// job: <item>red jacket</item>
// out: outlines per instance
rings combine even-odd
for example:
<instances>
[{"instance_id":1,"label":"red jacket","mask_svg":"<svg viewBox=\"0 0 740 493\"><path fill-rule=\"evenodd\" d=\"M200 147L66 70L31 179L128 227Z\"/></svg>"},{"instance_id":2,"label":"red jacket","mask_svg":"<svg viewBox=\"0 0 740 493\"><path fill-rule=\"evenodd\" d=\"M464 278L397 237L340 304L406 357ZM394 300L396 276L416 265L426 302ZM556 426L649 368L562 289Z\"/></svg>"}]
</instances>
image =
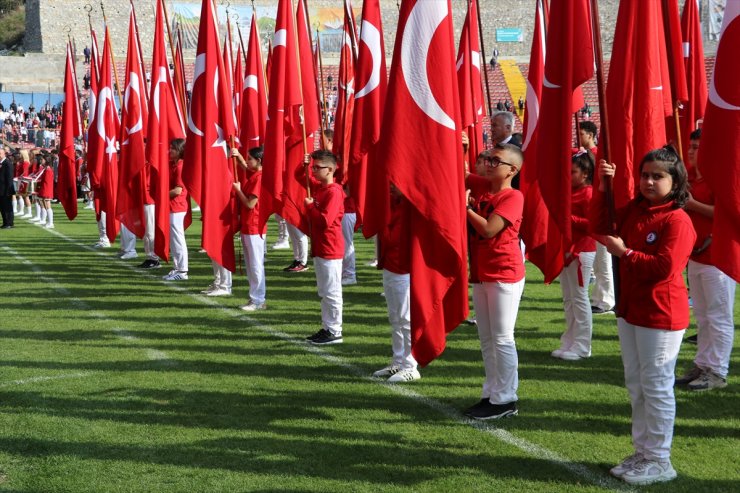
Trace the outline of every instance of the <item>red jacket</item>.
<instances>
[{"instance_id":1,"label":"red jacket","mask_svg":"<svg viewBox=\"0 0 740 493\"><path fill-rule=\"evenodd\" d=\"M620 284L617 314L631 324L643 327L673 330L681 330L688 327L690 320L687 289L682 274L696 240L696 234L690 218L683 209L676 209L673 202L652 206L645 200L634 200L617 212L617 234L623 239L626 246L634 251L629 255L623 255L619 261ZM603 193L595 192L596 199L591 218L597 232L606 233Z\"/></svg>"},{"instance_id":2,"label":"red jacket","mask_svg":"<svg viewBox=\"0 0 740 493\"><path fill-rule=\"evenodd\" d=\"M313 187L314 195L314 201L308 209L308 214L311 230L312 252L314 257L319 257L325 259L342 259L344 255L344 241L341 224L344 211L344 193L341 185L333 183L325 186Z\"/></svg>"}]
</instances>

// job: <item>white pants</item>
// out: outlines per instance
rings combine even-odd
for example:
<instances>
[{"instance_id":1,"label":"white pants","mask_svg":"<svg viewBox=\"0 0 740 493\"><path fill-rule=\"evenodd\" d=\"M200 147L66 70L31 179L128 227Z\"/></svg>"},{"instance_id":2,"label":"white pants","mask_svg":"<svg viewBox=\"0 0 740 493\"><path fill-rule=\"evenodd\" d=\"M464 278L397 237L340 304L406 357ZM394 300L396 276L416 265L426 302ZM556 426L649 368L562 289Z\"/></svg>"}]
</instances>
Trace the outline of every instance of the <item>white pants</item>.
<instances>
[{"instance_id":1,"label":"white pants","mask_svg":"<svg viewBox=\"0 0 740 493\"><path fill-rule=\"evenodd\" d=\"M275 219L278 225L278 235L276 243L280 243L288 240L287 223L284 218L279 215L275 214Z\"/></svg>"},{"instance_id":2,"label":"white pants","mask_svg":"<svg viewBox=\"0 0 740 493\"><path fill-rule=\"evenodd\" d=\"M126 253L132 252L136 253L136 238L135 234L128 229L123 223L121 223L120 232L120 251Z\"/></svg>"},{"instance_id":3,"label":"white pants","mask_svg":"<svg viewBox=\"0 0 740 493\"><path fill-rule=\"evenodd\" d=\"M299 261L306 266L308 258L308 237L298 228L287 222L287 230L291 243L295 260Z\"/></svg>"},{"instance_id":4,"label":"white pants","mask_svg":"<svg viewBox=\"0 0 740 493\"><path fill-rule=\"evenodd\" d=\"M615 297L612 266L612 258L605 246L597 242L597 246L596 255L593 264L593 270L595 278L595 283L591 295L591 305L606 310L615 307Z\"/></svg>"},{"instance_id":5,"label":"white pants","mask_svg":"<svg viewBox=\"0 0 740 493\"><path fill-rule=\"evenodd\" d=\"M505 404L517 401L518 375L518 359L514 337L514 330L520 301L523 291L525 280L514 283L487 282L475 284L473 288L473 298L486 377L482 392L482 398L488 398L492 404Z\"/></svg>"},{"instance_id":6,"label":"white pants","mask_svg":"<svg viewBox=\"0 0 740 493\"><path fill-rule=\"evenodd\" d=\"M105 211L100 211L100 219L97 223L98 228L99 232L99 241L102 243L109 243L109 240L107 236L106 215ZM36 202L37 208L39 208L38 202Z\"/></svg>"},{"instance_id":7,"label":"white pants","mask_svg":"<svg viewBox=\"0 0 740 493\"><path fill-rule=\"evenodd\" d=\"M342 229L345 245L344 255L342 267L342 278L349 280L356 280L356 275L354 237L354 230L356 223L356 213L344 213L342 220Z\"/></svg>"},{"instance_id":8,"label":"white pants","mask_svg":"<svg viewBox=\"0 0 740 493\"><path fill-rule=\"evenodd\" d=\"M726 379L728 373L731 352L733 347L734 329L733 313L736 285L734 280L715 267L690 260L688 264L688 276L693 304L693 312L698 326L697 349L697 355L694 361L697 366L708 369Z\"/></svg>"},{"instance_id":9,"label":"white pants","mask_svg":"<svg viewBox=\"0 0 740 493\"><path fill-rule=\"evenodd\" d=\"M631 401L632 411L632 440L635 451L643 454L647 459L664 461L669 460L675 419L674 374L675 366L684 330L666 330L642 327L630 324L622 318L618 318L618 331L624 368L625 382Z\"/></svg>"},{"instance_id":10,"label":"white pants","mask_svg":"<svg viewBox=\"0 0 740 493\"><path fill-rule=\"evenodd\" d=\"M318 257L314 257L314 266L317 280L318 294L321 299L321 305L322 327L336 336L342 336L342 317L343 301L341 279L342 259L326 259Z\"/></svg>"},{"instance_id":11,"label":"white pants","mask_svg":"<svg viewBox=\"0 0 740 493\"><path fill-rule=\"evenodd\" d=\"M562 291L567 329L561 337L560 349L572 352L583 357L591 356L592 318L592 314L588 291L588 284L594 261L595 252L581 252L578 259L573 261L563 269L560 275L560 282ZM580 267L581 281L579 284L579 268Z\"/></svg>"},{"instance_id":12,"label":"white pants","mask_svg":"<svg viewBox=\"0 0 740 493\"><path fill-rule=\"evenodd\" d=\"M155 252L155 234L154 230L155 222L155 204L144 204L145 228L145 233L143 238L144 250L147 259L159 260L159 258Z\"/></svg>"},{"instance_id":13,"label":"white pants","mask_svg":"<svg viewBox=\"0 0 740 493\"><path fill-rule=\"evenodd\" d=\"M244 254L245 267L249 284L249 294L250 302L257 305L261 305L265 302L266 292L266 287L264 263L266 240L265 236L257 235L250 235L242 234L241 238Z\"/></svg>"},{"instance_id":14,"label":"white pants","mask_svg":"<svg viewBox=\"0 0 740 493\"><path fill-rule=\"evenodd\" d=\"M188 252L185 238L184 221L186 212L178 212L174 213L170 212L170 248L172 256L173 265L173 269L182 272L188 273Z\"/></svg>"},{"instance_id":15,"label":"white pants","mask_svg":"<svg viewBox=\"0 0 740 493\"><path fill-rule=\"evenodd\" d=\"M232 272L226 268L222 266L212 259L211 259L214 278L213 285L218 288L226 290L231 292L232 286Z\"/></svg>"},{"instance_id":16,"label":"white pants","mask_svg":"<svg viewBox=\"0 0 740 493\"><path fill-rule=\"evenodd\" d=\"M411 348L410 305L410 274L397 274L383 269L383 287L387 304L388 316L391 327L391 336L393 359L392 364L397 365L404 369L417 369L417 362L412 355Z\"/></svg>"}]
</instances>

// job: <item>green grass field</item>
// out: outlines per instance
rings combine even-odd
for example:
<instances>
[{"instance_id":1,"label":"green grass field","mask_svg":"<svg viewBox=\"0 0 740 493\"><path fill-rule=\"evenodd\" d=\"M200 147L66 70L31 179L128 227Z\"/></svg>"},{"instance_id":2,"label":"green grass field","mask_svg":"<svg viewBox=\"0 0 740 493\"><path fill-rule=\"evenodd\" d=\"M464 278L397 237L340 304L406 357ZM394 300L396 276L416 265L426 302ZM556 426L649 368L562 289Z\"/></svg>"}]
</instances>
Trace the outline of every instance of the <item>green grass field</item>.
<instances>
[{"instance_id":1,"label":"green grass field","mask_svg":"<svg viewBox=\"0 0 740 493\"><path fill-rule=\"evenodd\" d=\"M396 387L368 377L390 359L390 338L379 272L365 264L373 255L373 244L357 238L359 285L344 288L345 344L324 348L308 347L302 339L320 327L320 312L313 271L289 274L281 270L292 258L288 250L267 250L268 310L248 316L237 307L247 301L246 275L236 273L233 297L207 298L198 293L211 282L210 260L199 252L199 221L188 231L191 279L175 285L160 281L167 268L146 272L134 268L143 258L123 262L114 256L116 247L98 252L89 247L98 239L93 214L87 209L71 224L55 205L57 229L50 232L16 218L16 228L0 232L0 491L30 492L297 491L399 491L582 492L639 490L676 493L740 492L740 399L736 375L740 365L737 337L728 388L701 394L678 389L673 463L680 476L671 483L636 489L610 478L607 470L631 451L629 410L613 316L596 317L592 358L574 363L551 359L564 325L559 285L543 286L540 273L528 263L528 277L516 331L520 362L519 417L483 424L466 420L459 411L479 400L483 369L475 327L463 325L449 336L447 352L422 371L422 380ZM681 371L691 362L696 346L683 345L678 366Z\"/></svg>"}]
</instances>

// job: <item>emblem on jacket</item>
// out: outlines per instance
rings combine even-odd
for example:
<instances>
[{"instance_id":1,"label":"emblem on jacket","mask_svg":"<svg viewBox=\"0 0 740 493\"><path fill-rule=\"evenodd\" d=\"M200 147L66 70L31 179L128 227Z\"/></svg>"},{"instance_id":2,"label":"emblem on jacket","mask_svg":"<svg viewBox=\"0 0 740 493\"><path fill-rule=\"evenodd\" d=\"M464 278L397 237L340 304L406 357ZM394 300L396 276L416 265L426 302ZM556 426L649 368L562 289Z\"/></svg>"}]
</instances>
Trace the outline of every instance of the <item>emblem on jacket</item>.
<instances>
[{"instance_id":1,"label":"emblem on jacket","mask_svg":"<svg viewBox=\"0 0 740 493\"><path fill-rule=\"evenodd\" d=\"M651 230L646 237L646 242L649 246L650 245L654 244L656 241L658 236L656 232L652 231Z\"/></svg>"}]
</instances>

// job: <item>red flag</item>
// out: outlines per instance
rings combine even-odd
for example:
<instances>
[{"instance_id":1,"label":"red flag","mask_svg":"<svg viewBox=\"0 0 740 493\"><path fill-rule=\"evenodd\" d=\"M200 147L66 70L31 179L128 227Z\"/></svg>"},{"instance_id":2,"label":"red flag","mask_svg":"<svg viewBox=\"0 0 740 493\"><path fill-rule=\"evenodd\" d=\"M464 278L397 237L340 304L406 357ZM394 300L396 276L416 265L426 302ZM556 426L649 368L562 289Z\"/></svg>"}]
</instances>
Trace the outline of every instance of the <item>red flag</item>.
<instances>
[{"instance_id":1,"label":"red flag","mask_svg":"<svg viewBox=\"0 0 740 493\"><path fill-rule=\"evenodd\" d=\"M535 24L527 84L527 103L524 115L524 140L522 148L525 155L525 166L523 166L520 188L525 198L522 223L520 232L526 248L527 258L543 272L545 283L550 283L558 276L563 267L564 253L561 235L543 201L537 176L540 163L537 158L540 108L545 69L546 28L548 19L547 3L542 0L536 0ZM548 160L541 164L547 166L553 163Z\"/></svg>"},{"instance_id":2,"label":"red flag","mask_svg":"<svg viewBox=\"0 0 740 493\"><path fill-rule=\"evenodd\" d=\"M387 88L387 74L383 33L379 0L365 0L363 4L357 65L355 78L358 89L355 94L355 103L352 133L352 144L349 174L350 194L354 199L364 236L368 238L380 232L385 225L386 210L385 206L388 202L388 188L387 173L380 171L377 155ZM368 165L373 166L369 173Z\"/></svg>"},{"instance_id":3,"label":"red flag","mask_svg":"<svg viewBox=\"0 0 740 493\"><path fill-rule=\"evenodd\" d=\"M145 140L147 136L147 128L148 112L146 96L146 84L136 30L134 13L132 7L130 18L124 99L123 103L120 148L119 175L116 210L118 220L139 238L143 237L145 233L144 206L146 192L145 173Z\"/></svg>"},{"instance_id":4,"label":"red flag","mask_svg":"<svg viewBox=\"0 0 740 493\"><path fill-rule=\"evenodd\" d=\"M112 62L109 30L106 26L103 54L101 61L101 68L94 123L90 127L88 140L90 152L94 159L91 181L99 187L95 190L100 202L100 211L106 213L106 227L108 239L112 243L118 234L119 224L116 218L116 200L118 184L118 161L116 145L119 132L119 123L118 114L115 103L111 73L112 69ZM88 170L91 164L88 158Z\"/></svg>"},{"instance_id":5,"label":"red flag","mask_svg":"<svg viewBox=\"0 0 740 493\"><path fill-rule=\"evenodd\" d=\"M63 118L61 128L61 140L59 148L59 157L57 193L59 199L69 220L74 220L77 214L76 159L74 144L74 139L82 135L77 87L71 47L68 43L65 73L65 81L64 85L65 97L63 105Z\"/></svg>"},{"instance_id":6,"label":"red flag","mask_svg":"<svg viewBox=\"0 0 740 493\"><path fill-rule=\"evenodd\" d=\"M298 82L299 74L294 24L290 0L280 0L278 4L275 31L273 38L269 82L268 118L265 136L265 149L263 162L262 193L260 200L260 223L265 224L272 213L279 213L289 222L306 232L308 229L305 217L300 213L306 193L301 183L295 178L295 174L302 165L303 146L299 137L302 133L301 123L302 93Z\"/></svg>"},{"instance_id":7,"label":"red flag","mask_svg":"<svg viewBox=\"0 0 740 493\"><path fill-rule=\"evenodd\" d=\"M617 166L617 174L612 181L616 208L622 207L633 198L636 184L639 179L639 163L647 152L666 144L666 117L673 113L665 45L661 3L656 1L620 2L606 93L609 112L610 151L610 158Z\"/></svg>"},{"instance_id":8,"label":"red flag","mask_svg":"<svg viewBox=\"0 0 740 493\"><path fill-rule=\"evenodd\" d=\"M220 53L216 14L211 0L203 0L200 18L199 34L191 103L188 119L187 140L183 168L183 180L186 188L201 208L203 221L202 246L212 260L233 272L235 268L235 258L232 226L234 211L231 191L234 177L229 156L229 139L235 135L232 90L230 83L231 74L227 73Z\"/></svg>"},{"instance_id":9,"label":"red flag","mask_svg":"<svg viewBox=\"0 0 740 493\"><path fill-rule=\"evenodd\" d=\"M350 0L344 0L344 7L343 44L341 49L338 79L337 103L334 124L333 153L339 158L339 166L342 171L340 178L345 183L348 177L347 169L349 161L351 139L352 123L354 108L355 78L355 69L357 54L356 31L353 13Z\"/></svg>"},{"instance_id":10,"label":"red flag","mask_svg":"<svg viewBox=\"0 0 740 493\"><path fill-rule=\"evenodd\" d=\"M97 104L97 99L99 84L99 75L100 71L97 39L95 31L91 29L91 63L89 64L90 76L89 104L88 135L88 144L95 134L96 130L94 127L95 121ZM96 180L98 179L98 173L95 167L98 161L95 150L88 145L86 166L90 181L93 190L97 189L99 185ZM97 208L99 197L95 198Z\"/></svg>"},{"instance_id":11,"label":"red flag","mask_svg":"<svg viewBox=\"0 0 740 493\"><path fill-rule=\"evenodd\" d=\"M146 145L146 161L149 167L147 176L150 176L151 193L155 204L155 253L161 258L169 260L169 225L170 203L169 193L170 189L169 178L169 149L171 140L185 137L183 121L174 86L170 74L165 45L163 5L163 0L158 0L157 4L151 73L152 73L150 93L151 111L148 115L148 133Z\"/></svg>"},{"instance_id":12,"label":"red flag","mask_svg":"<svg viewBox=\"0 0 740 493\"><path fill-rule=\"evenodd\" d=\"M469 140L468 162L474 163L479 153L483 149L482 126L482 120L484 116L483 87L481 76L481 69L482 65L478 26L477 9L476 0L471 0L468 6L468 10L461 34L457 59L457 74L460 93L461 120L463 128L467 132Z\"/></svg>"},{"instance_id":13,"label":"red flag","mask_svg":"<svg viewBox=\"0 0 740 493\"><path fill-rule=\"evenodd\" d=\"M724 15L723 25L719 40L714 70L710 84L698 158L698 167L712 189L715 199L711 252L714 265L736 281L740 283L740 143L740 83L740 67L737 63L737 50L740 45L740 1L728 1Z\"/></svg>"},{"instance_id":14,"label":"red flag","mask_svg":"<svg viewBox=\"0 0 740 493\"><path fill-rule=\"evenodd\" d=\"M560 233L563 251L567 250L572 242L571 219L571 169L573 125L573 92L582 84L591 78L594 72L594 57L589 0L553 0L550 4L550 15L548 23L545 69L543 82L541 110L537 126L547 130L538 134L536 157L537 167L537 176L542 196L552 219ZM553 266L557 264L558 259L549 257L545 274L549 277L555 274ZM548 246L554 247L552 240L558 234L548 228ZM558 256L562 257L562 252L554 251Z\"/></svg>"},{"instance_id":15,"label":"red flag","mask_svg":"<svg viewBox=\"0 0 740 493\"><path fill-rule=\"evenodd\" d=\"M465 205L461 132L456 123L460 120L451 6L449 1L403 0L401 7L386 105L393 110L385 112L381 138L390 179L411 203L409 236L411 288L411 325L413 354L421 365L426 365L443 352L447 334L456 328L468 314ZM424 136L424 142L420 145L419 136Z\"/></svg>"},{"instance_id":16,"label":"red flag","mask_svg":"<svg viewBox=\"0 0 740 493\"><path fill-rule=\"evenodd\" d=\"M181 31L178 28L178 37L174 62L175 67L174 74L174 78L173 82L178 106L183 112L187 106L188 97L187 96L184 58L183 55Z\"/></svg>"},{"instance_id":17,"label":"red flag","mask_svg":"<svg viewBox=\"0 0 740 493\"><path fill-rule=\"evenodd\" d=\"M241 111L240 134L241 143L245 151L249 149L263 144L265 139L265 129L267 118L267 95L265 85L265 78L260 40L257 22L256 13L253 13L247 50L247 56L243 86L243 103Z\"/></svg>"},{"instance_id":18,"label":"red flag","mask_svg":"<svg viewBox=\"0 0 740 493\"><path fill-rule=\"evenodd\" d=\"M691 132L697 128L697 121L703 117L708 94L707 89L707 80L704 57L700 19L697 0L686 0L681 20L682 28L684 65L688 90L688 100L680 114L684 157L688 155L689 136Z\"/></svg>"},{"instance_id":19,"label":"red flag","mask_svg":"<svg viewBox=\"0 0 740 493\"><path fill-rule=\"evenodd\" d=\"M314 61L308 18L308 11L304 0L298 0L296 15L296 29L299 57L300 76L302 86L303 108L303 117L305 124L305 132L310 142L313 142L313 134L320 129L319 95L318 84L318 75ZM302 132L297 132L293 140L303 140Z\"/></svg>"},{"instance_id":20,"label":"red flag","mask_svg":"<svg viewBox=\"0 0 740 493\"><path fill-rule=\"evenodd\" d=\"M244 82L243 69L241 45L239 45L237 51L236 59L234 68L233 83L233 98L234 112L240 118L242 106L242 97L244 89ZM240 120L238 118L236 128L238 134L239 132Z\"/></svg>"}]
</instances>

